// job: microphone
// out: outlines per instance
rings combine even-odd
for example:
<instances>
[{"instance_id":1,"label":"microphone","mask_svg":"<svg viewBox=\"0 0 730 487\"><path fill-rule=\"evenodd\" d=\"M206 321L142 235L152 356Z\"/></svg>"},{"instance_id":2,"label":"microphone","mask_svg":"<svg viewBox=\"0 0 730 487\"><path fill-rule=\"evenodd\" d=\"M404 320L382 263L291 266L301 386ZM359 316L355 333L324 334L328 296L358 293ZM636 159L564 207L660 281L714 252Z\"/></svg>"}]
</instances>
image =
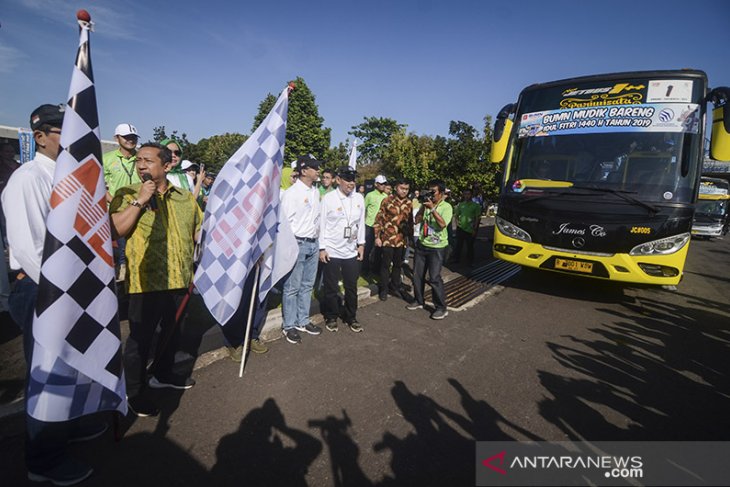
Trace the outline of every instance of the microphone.
<instances>
[{"instance_id":1,"label":"microphone","mask_svg":"<svg viewBox=\"0 0 730 487\"><path fill-rule=\"evenodd\" d=\"M156 195L153 194L152 198L150 199L148 204L149 204L151 210L153 211L157 211L158 207L156 199ZM146 182L146 181L150 181L152 180L152 176L150 174L146 173L142 176L142 180Z\"/></svg>"}]
</instances>

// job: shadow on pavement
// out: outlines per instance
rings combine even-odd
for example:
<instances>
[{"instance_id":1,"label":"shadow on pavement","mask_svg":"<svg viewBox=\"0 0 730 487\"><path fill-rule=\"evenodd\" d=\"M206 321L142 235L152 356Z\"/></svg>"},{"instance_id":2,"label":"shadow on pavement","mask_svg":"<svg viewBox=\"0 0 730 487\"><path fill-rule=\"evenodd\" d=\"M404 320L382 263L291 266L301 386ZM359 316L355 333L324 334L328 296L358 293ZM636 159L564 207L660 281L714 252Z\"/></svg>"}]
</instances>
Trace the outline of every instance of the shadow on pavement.
<instances>
[{"instance_id":1,"label":"shadow on pavement","mask_svg":"<svg viewBox=\"0 0 730 487\"><path fill-rule=\"evenodd\" d=\"M389 450L392 456L391 463L392 475L387 475L374 485L382 486L423 485L473 485L475 472L475 441L508 441L515 438L503 431L505 425L532 440L540 439L504 418L486 402L476 400L456 379L449 379L450 384L460 396L465 415L445 408L426 395L412 393L403 382L397 381L392 388L391 393L405 420L410 423L416 431L400 438L389 432L385 432L381 441L374 445L374 451L379 452Z\"/></svg>"},{"instance_id":2,"label":"shadow on pavement","mask_svg":"<svg viewBox=\"0 0 730 487\"><path fill-rule=\"evenodd\" d=\"M730 423L727 412L730 408L730 360L730 321L727 314L727 304L699 298L684 301L682 305L654 298L650 295L624 305L625 310L607 309L600 310L615 317L615 322L590 330L596 337L589 340L566 337L574 346L548 343L555 360L581 377L567 377L543 371L539 372L541 382L554 398L541 400L539 406L542 417L558 426L570 439L652 441L686 440L730 440Z\"/></svg>"},{"instance_id":3,"label":"shadow on pavement","mask_svg":"<svg viewBox=\"0 0 730 487\"><path fill-rule=\"evenodd\" d=\"M620 303L634 300L626 295L626 290L630 289L626 283L595 279L523 267L520 272L502 284L506 287L513 288L551 296L568 298L585 301L604 303ZM632 284L632 288L638 288L642 286Z\"/></svg>"},{"instance_id":4,"label":"shadow on pavement","mask_svg":"<svg viewBox=\"0 0 730 487\"><path fill-rule=\"evenodd\" d=\"M249 412L242 420L238 431L221 438L216 451L217 462L212 469L207 485L217 485L288 486L307 485L305 477L309 467L322 451L322 443L314 437L302 431L287 426L283 414L274 400L269 397L262 406Z\"/></svg>"}]
</instances>

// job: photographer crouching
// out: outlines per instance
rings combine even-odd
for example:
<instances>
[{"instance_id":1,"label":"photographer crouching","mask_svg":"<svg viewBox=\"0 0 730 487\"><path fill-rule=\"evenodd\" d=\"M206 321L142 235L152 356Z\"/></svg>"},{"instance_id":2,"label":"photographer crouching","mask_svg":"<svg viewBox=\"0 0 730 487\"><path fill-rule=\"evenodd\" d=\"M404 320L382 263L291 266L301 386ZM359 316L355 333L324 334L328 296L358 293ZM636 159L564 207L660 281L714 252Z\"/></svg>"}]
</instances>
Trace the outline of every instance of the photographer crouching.
<instances>
[{"instance_id":1,"label":"photographer crouching","mask_svg":"<svg viewBox=\"0 0 730 487\"><path fill-rule=\"evenodd\" d=\"M450 224L453 213L452 206L444 200L445 183L441 180L431 180L428 185L429 191L423 193L420 198L423 203L415 217L415 224L421 223L421 228L418 240L415 245L415 257L413 279L415 302L406 307L410 310L422 309L424 305L425 275L428 269L435 309L431 314L431 319L438 320L445 318L448 314L441 271L448 244L448 236L447 229Z\"/></svg>"}]
</instances>

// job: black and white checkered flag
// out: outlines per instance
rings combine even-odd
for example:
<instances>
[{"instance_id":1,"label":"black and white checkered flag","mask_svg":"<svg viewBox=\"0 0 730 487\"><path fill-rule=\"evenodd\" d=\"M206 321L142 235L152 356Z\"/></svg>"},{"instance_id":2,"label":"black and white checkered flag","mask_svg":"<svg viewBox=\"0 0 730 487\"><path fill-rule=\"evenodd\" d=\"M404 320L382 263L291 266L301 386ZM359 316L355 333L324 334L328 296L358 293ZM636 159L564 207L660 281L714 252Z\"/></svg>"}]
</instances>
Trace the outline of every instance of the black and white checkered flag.
<instances>
[{"instance_id":1,"label":"black and white checkered flag","mask_svg":"<svg viewBox=\"0 0 730 487\"><path fill-rule=\"evenodd\" d=\"M34 418L44 421L62 421L103 410L117 410L126 415L127 409L121 343L109 217L105 198L106 190L103 177L100 136L89 44L90 22L80 21L80 42L71 81L61 136L62 151L57 160L51 197L33 328L34 346L27 396L27 412Z\"/></svg>"}]
</instances>

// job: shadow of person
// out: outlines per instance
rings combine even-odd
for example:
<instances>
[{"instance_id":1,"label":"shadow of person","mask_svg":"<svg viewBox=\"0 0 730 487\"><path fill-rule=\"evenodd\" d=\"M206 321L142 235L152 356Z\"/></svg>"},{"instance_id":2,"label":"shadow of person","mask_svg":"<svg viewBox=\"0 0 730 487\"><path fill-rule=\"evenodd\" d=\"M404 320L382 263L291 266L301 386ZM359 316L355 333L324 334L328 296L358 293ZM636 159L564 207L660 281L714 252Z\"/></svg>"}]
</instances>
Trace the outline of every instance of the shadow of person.
<instances>
[{"instance_id":1,"label":"shadow of person","mask_svg":"<svg viewBox=\"0 0 730 487\"><path fill-rule=\"evenodd\" d=\"M374 445L374 451L391 450L391 460L392 476L385 476L377 485L381 486L420 485L472 485L474 481L474 468L475 440L481 439L482 432L495 436L494 440L509 440L513 438L500 430L496 423L501 417L485 403L476 402L457 381L453 381L452 386L462 394L462 403L468 406L467 413L469 418L442 406L426 395L412 393L402 381L396 381L391 391L396 404L401 411L402 417L412 425L416 431L400 438L390 432L385 433L382 440Z\"/></svg>"},{"instance_id":2,"label":"shadow of person","mask_svg":"<svg viewBox=\"0 0 730 487\"><path fill-rule=\"evenodd\" d=\"M310 428L319 428L321 436L327 445L329 449L335 487L366 486L373 486L372 482L368 479L358 464L359 448L347 432L352 426L351 420L344 409L342 411L343 419L331 415L322 420L310 420L308 424Z\"/></svg>"},{"instance_id":3,"label":"shadow of person","mask_svg":"<svg viewBox=\"0 0 730 487\"><path fill-rule=\"evenodd\" d=\"M211 480L207 485L268 485L305 486L308 468L321 452L322 444L318 439L304 432L287 426L283 414L274 400L269 397L262 406L249 412L242 420L237 432L222 437L216 450L217 461L211 471Z\"/></svg>"},{"instance_id":4,"label":"shadow of person","mask_svg":"<svg viewBox=\"0 0 730 487\"><path fill-rule=\"evenodd\" d=\"M438 410L448 418L455 422L476 441L509 441L514 439L502 430L500 425L504 425L534 441L543 441L540 437L506 419L485 401L477 401L464 387L461 383L453 378L449 378L447 382L460 394L462 407L469 417L469 421L465 421L464 417L444 408L438 406Z\"/></svg>"}]
</instances>

